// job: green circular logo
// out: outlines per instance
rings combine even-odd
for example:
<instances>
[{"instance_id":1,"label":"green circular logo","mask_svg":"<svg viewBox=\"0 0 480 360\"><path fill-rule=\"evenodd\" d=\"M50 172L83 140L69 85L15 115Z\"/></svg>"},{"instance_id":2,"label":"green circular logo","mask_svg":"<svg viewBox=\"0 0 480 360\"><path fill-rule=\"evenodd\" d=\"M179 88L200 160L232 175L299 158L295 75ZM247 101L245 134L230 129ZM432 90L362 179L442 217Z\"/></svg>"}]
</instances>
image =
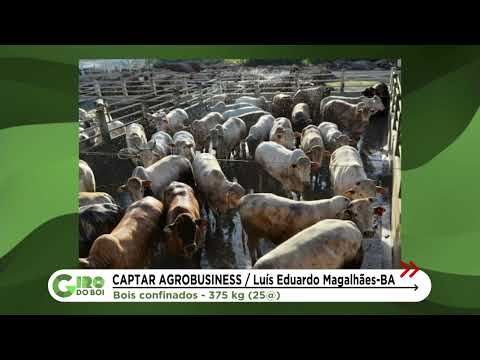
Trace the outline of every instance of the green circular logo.
<instances>
[{"instance_id":1,"label":"green circular logo","mask_svg":"<svg viewBox=\"0 0 480 360\"><path fill-rule=\"evenodd\" d=\"M73 278L70 275L66 274L61 274L56 277L53 281L52 288L55 294L63 298L71 296L75 291L76 287L75 285L62 285L64 286L66 290L61 290L60 288L60 284L65 281L69 281Z\"/></svg>"}]
</instances>

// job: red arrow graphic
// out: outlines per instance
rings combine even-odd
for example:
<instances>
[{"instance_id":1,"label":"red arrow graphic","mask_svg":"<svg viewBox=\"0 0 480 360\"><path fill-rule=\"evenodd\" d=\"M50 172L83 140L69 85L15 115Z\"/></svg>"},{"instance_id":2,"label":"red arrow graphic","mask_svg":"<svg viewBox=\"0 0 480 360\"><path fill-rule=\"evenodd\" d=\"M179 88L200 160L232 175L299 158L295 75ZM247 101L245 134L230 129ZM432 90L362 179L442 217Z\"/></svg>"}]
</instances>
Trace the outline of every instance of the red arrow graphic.
<instances>
[{"instance_id":1,"label":"red arrow graphic","mask_svg":"<svg viewBox=\"0 0 480 360\"><path fill-rule=\"evenodd\" d=\"M408 276L411 278L419 271L419 268L412 262L414 261L410 261L409 264L414 267L415 270Z\"/></svg>"},{"instance_id":2,"label":"red arrow graphic","mask_svg":"<svg viewBox=\"0 0 480 360\"><path fill-rule=\"evenodd\" d=\"M401 266L405 268L405 269L400 276L402 278L404 277L406 273L410 270L409 265L404 262L400 260L400 262Z\"/></svg>"}]
</instances>

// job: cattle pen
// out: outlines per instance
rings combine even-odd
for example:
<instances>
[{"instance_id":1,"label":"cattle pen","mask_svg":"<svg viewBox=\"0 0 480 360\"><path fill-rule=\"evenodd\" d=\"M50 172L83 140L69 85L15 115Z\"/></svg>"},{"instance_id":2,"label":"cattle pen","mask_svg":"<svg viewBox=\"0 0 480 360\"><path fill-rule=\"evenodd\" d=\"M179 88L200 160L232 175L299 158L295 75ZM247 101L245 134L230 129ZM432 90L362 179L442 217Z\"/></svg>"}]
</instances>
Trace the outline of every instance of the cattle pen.
<instances>
[{"instance_id":1,"label":"cattle pen","mask_svg":"<svg viewBox=\"0 0 480 360\"><path fill-rule=\"evenodd\" d=\"M130 158L118 156L119 151L126 147L125 129L129 124L138 123L143 125L148 139L156 131L145 118L147 114L160 110L169 111L176 108L183 108L191 119L199 119L208 113L216 95L225 94L232 100L242 96L264 96L269 107L274 96L279 93L293 95L297 90L320 86L328 88L331 95L359 96L364 88L379 82L387 83L390 94L390 105L384 119L378 119L366 129L375 140L368 142L368 154L364 159L366 174L388 190L378 201L386 210L378 220L375 237L363 241L364 255L362 269L399 268L400 253L401 159L400 125L401 119L401 71L399 62L389 70L340 71L324 71L314 67L296 68L289 66L259 66L255 68L208 66L198 73L186 73L158 70L124 72L118 76L82 75L80 80L79 95L80 107L95 114L97 131L94 143L91 139L80 140L80 159L85 160L94 171L98 190L111 194L120 206L127 207L131 201L126 193L116 192L130 175L135 167ZM250 257L242 239L242 229L238 211L225 216L215 216L208 214L210 225L207 235L207 249L202 256L202 268L250 268ZM263 170L254 160L240 159L218 159L226 178L238 181L248 193L265 192L282 195L280 184ZM317 179L304 194L304 200L322 199L334 196L330 185L328 165L324 165ZM109 121L120 121L123 125L114 129L108 127ZM266 241L261 244L264 253L273 247ZM95 104L99 99L106 105L101 109L95 108ZM163 266L154 261L155 268Z\"/></svg>"}]
</instances>

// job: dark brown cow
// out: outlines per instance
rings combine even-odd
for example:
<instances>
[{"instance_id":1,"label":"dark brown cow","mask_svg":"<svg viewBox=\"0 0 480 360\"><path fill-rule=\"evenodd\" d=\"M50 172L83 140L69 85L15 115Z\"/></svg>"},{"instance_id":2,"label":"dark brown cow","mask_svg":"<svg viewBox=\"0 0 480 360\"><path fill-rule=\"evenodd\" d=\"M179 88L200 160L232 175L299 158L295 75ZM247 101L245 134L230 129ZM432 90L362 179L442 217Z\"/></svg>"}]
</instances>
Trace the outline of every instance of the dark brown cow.
<instances>
[{"instance_id":1,"label":"dark brown cow","mask_svg":"<svg viewBox=\"0 0 480 360\"><path fill-rule=\"evenodd\" d=\"M192 266L199 268L201 251L205 241L205 233L208 221L200 218L200 207L193 190L189 185L179 182L172 182L165 191L164 196L167 213L166 226L164 229L163 241L167 256L171 256L188 262L192 261Z\"/></svg>"},{"instance_id":2,"label":"dark brown cow","mask_svg":"<svg viewBox=\"0 0 480 360\"><path fill-rule=\"evenodd\" d=\"M389 109L390 101L390 96L389 92L388 87L385 83L381 82L369 87L362 91L362 95L365 96L370 97L370 98L375 96L375 95L380 97L384 106L384 110L377 113L376 115L381 115L383 116L387 114Z\"/></svg>"},{"instance_id":3,"label":"dark brown cow","mask_svg":"<svg viewBox=\"0 0 480 360\"><path fill-rule=\"evenodd\" d=\"M79 264L81 268L116 269L127 269L144 268L149 266L153 252L154 244L161 234L162 222L163 204L158 200L150 196L137 201L128 207L122 219L110 234L101 235L94 242L90 250L88 257L79 259Z\"/></svg>"}]
</instances>

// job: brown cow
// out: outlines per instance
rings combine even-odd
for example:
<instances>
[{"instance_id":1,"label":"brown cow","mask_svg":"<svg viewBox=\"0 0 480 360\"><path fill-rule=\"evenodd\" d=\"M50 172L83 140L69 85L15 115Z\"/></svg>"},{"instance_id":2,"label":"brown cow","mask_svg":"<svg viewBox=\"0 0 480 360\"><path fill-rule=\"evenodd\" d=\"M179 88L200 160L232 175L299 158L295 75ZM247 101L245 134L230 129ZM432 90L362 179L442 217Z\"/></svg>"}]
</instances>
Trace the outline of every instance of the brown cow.
<instances>
[{"instance_id":1,"label":"brown cow","mask_svg":"<svg viewBox=\"0 0 480 360\"><path fill-rule=\"evenodd\" d=\"M200 218L200 207L193 190L189 185L179 182L173 181L165 191L164 196L167 213L166 226L164 229L163 243L167 255L184 260L193 261L192 266L200 269L200 254L205 242L205 234L208 221Z\"/></svg>"},{"instance_id":2,"label":"brown cow","mask_svg":"<svg viewBox=\"0 0 480 360\"><path fill-rule=\"evenodd\" d=\"M143 268L147 267L150 263L153 251L154 244L161 234L162 223L163 204L158 200L150 196L137 201L128 207L123 218L110 234L105 234L98 237L94 242L90 250L88 257L79 259L79 264L81 268L97 268L128 269Z\"/></svg>"}]
</instances>

